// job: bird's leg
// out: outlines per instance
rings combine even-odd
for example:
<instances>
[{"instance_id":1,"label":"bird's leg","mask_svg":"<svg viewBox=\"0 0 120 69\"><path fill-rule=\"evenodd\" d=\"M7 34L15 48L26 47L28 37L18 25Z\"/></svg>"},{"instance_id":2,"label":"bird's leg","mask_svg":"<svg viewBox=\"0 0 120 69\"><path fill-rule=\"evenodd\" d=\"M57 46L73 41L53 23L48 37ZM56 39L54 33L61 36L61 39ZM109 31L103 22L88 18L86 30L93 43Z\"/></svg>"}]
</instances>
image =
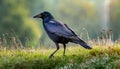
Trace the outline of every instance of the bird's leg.
<instances>
[{"instance_id":1,"label":"bird's leg","mask_svg":"<svg viewBox=\"0 0 120 69\"><path fill-rule=\"evenodd\" d=\"M63 44L64 50L63 55L65 56L66 44Z\"/></svg>"},{"instance_id":2,"label":"bird's leg","mask_svg":"<svg viewBox=\"0 0 120 69\"><path fill-rule=\"evenodd\" d=\"M57 49L48 57L51 58L59 49L59 45L60 44L56 43L56 47Z\"/></svg>"}]
</instances>

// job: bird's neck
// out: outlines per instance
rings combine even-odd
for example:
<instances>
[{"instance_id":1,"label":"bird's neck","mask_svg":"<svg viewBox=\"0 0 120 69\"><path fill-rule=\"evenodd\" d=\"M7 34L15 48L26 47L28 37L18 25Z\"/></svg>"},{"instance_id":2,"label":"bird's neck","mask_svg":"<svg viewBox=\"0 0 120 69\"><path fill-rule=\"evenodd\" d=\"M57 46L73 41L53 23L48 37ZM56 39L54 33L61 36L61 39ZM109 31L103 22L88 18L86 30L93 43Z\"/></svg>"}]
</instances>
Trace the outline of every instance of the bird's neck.
<instances>
[{"instance_id":1,"label":"bird's neck","mask_svg":"<svg viewBox=\"0 0 120 69\"><path fill-rule=\"evenodd\" d=\"M52 16L48 16L50 17L43 18L43 22L45 23L55 18Z\"/></svg>"}]
</instances>

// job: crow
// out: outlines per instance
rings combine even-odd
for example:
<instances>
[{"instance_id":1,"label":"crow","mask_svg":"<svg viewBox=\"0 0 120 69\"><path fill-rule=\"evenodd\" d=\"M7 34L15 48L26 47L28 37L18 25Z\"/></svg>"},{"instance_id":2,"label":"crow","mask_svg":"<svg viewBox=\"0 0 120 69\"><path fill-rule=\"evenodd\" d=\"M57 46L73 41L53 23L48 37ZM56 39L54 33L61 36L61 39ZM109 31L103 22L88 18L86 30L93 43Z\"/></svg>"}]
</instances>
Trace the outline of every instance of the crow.
<instances>
[{"instance_id":1,"label":"crow","mask_svg":"<svg viewBox=\"0 0 120 69\"><path fill-rule=\"evenodd\" d=\"M89 46L86 42L79 38L73 30L66 25L68 24L64 24L64 23L57 20L51 15L52 14L46 11L43 12L33 17L34 18L41 18L43 22L43 25L47 33L50 38L51 39L52 39L55 44L57 49L48 57L51 58L59 49L59 43L63 44L64 50L63 55L65 55L66 45L69 41L70 42L74 43L79 44L85 48L87 49L91 49L93 48Z\"/></svg>"}]
</instances>

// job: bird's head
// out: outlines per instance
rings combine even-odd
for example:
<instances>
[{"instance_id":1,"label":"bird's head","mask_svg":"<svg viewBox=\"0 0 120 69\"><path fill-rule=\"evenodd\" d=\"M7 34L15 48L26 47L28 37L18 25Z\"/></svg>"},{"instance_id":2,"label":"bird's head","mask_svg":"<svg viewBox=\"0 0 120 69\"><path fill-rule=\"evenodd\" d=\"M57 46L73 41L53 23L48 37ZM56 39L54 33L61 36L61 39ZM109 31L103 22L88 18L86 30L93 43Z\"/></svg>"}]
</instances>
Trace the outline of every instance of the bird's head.
<instances>
[{"instance_id":1,"label":"bird's head","mask_svg":"<svg viewBox=\"0 0 120 69\"><path fill-rule=\"evenodd\" d=\"M41 19L49 18L53 18L53 17L49 12L45 11L41 13L34 16L33 18L43 18Z\"/></svg>"}]
</instances>

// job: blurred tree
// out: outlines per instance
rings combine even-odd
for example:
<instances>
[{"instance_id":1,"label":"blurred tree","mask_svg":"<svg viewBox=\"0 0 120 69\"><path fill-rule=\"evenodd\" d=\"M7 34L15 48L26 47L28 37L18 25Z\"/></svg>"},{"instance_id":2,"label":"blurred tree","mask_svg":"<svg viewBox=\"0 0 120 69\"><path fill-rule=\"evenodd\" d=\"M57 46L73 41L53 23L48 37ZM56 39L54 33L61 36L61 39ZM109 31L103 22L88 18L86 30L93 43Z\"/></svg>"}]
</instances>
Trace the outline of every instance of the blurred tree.
<instances>
[{"instance_id":1,"label":"blurred tree","mask_svg":"<svg viewBox=\"0 0 120 69\"><path fill-rule=\"evenodd\" d=\"M37 44L35 43L38 42L38 38L40 37L40 33L39 28L36 22L32 20L28 17L29 13L30 13L28 7L26 5L27 1L23 0L1 0L0 9L0 16L1 14L0 19L0 35L7 33L8 33L11 38L12 36L13 31L12 33L11 30L15 30L14 31L16 34L20 39L25 46L26 37L27 38L31 40L29 40L30 42L30 47L33 43L33 45Z\"/></svg>"}]
</instances>

